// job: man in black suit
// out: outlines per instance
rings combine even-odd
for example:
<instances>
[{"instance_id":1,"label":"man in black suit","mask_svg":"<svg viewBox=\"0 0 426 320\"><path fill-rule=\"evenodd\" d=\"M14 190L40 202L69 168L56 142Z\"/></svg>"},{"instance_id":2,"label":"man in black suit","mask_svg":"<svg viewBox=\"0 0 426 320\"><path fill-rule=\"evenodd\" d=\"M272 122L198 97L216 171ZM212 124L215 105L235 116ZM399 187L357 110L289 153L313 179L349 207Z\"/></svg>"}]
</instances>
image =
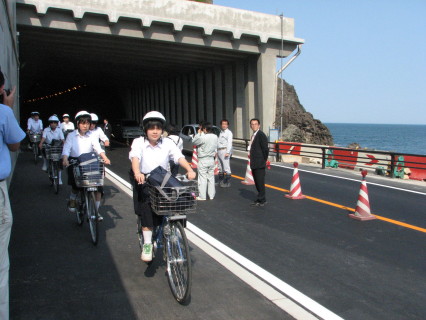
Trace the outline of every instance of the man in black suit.
<instances>
[{"instance_id":1,"label":"man in black suit","mask_svg":"<svg viewBox=\"0 0 426 320\"><path fill-rule=\"evenodd\" d=\"M249 146L250 166L257 191L258 191L257 199L250 206L263 206L266 204L265 189L265 174L266 164L268 157L269 152L268 141L266 136L264 132L260 130L260 120L255 118L250 120L250 126L253 132Z\"/></svg>"},{"instance_id":2,"label":"man in black suit","mask_svg":"<svg viewBox=\"0 0 426 320\"><path fill-rule=\"evenodd\" d=\"M112 130L111 125L109 123L108 119L104 119L104 124L102 128L102 129L109 140L111 140ZM112 150L111 145L111 143L109 147L108 147L110 151Z\"/></svg>"}]
</instances>

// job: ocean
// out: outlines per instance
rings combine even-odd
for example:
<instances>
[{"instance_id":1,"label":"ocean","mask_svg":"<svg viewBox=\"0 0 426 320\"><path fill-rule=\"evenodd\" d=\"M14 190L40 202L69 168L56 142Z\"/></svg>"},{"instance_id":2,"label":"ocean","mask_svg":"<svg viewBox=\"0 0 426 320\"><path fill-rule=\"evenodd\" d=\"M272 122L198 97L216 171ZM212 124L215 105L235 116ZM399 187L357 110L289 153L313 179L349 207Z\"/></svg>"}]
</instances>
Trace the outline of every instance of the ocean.
<instances>
[{"instance_id":1,"label":"ocean","mask_svg":"<svg viewBox=\"0 0 426 320\"><path fill-rule=\"evenodd\" d=\"M409 125L387 124L359 124L337 123L324 123L329 129L333 137L335 146L342 147L346 147L352 143L358 143L361 147L375 150L414 154L426 155L426 125Z\"/></svg>"}]
</instances>

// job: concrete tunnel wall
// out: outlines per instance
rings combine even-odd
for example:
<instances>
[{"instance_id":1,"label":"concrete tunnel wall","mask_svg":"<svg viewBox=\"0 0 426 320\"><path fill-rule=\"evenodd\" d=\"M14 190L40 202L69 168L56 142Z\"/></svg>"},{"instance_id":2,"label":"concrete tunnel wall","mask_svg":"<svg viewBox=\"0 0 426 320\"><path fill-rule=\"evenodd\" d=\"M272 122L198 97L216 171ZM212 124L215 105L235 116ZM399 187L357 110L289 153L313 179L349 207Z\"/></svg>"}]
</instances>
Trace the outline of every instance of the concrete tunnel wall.
<instances>
[{"instance_id":1,"label":"concrete tunnel wall","mask_svg":"<svg viewBox=\"0 0 426 320\"><path fill-rule=\"evenodd\" d=\"M16 37L16 24L15 26L16 14L15 1L8 0L0 2L0 68L5 77L5 89L12 89L15 85L17 88L15 103L13 111L18 121L19 121L19 115L20 109L18 95L19 97L19 84L18 86L19 79L18 74L19 62ZM18 154L17 152L11 152L12 168L12 174L13 172ZM9 183L12 175L9 176L8 183Z\"/></svg>"},{"instance_id":2,"label":"concrete tunnel wall","mask_svg":"<svg viewBox=\"0 0 426 320\"><path fill-rule=\"evenodd\" d=\"M62 40L66 42L67 54L73 49L72 40L85 43L72 58L76 59L81 50L84 58L88 58L88 65L98 63L83 55L91 55L90 50L99 50L96 54L107 57L104 63L109 66L116 64L118 60L111 57L130 55L129 61L135 64L115 78L124 80L119 92L122 103L117 108L123 108L124 117L140 120L147 111L156 109L164 113L168 120L181 126L204 119L218 125L222 118L227 118L236 138L248 138L250 134L248 121L254 117L259 118L266 133L273 124L275 117L275 76L277 55L288 56L303 40L294 38L294 19L263 14L242 10L186 1L152 0L119 2L111 0L86 2L77 4L70 0L17 0L17 21L22 49L28 39L35 36L41 41L51 38L45 45L44 51L33 54L37 43L30 41L21 57L41 57L38 64L43 65L52 62L41 59L50 51L68 60L63 51L55 51ZM167 60L144 63L144 59L151 60L154 47L162 55L168 55L174 62ZM94 71L95 76L99 76L99 80L92 79L92 83L102 82L103 78ZM157 72L150 70L153 66L164 69ZM169 73L163 66L170 66L174 71ZM180 55L174 60L174 50ZM27 73L33 67L26 64ZM90 35L89 40L85 39L85 34ZM281 53L281 38L284 42ZM151 77L145 75L146 69ZM206 61L201 60L205 55ZM33 74L37 71L34 67Z\"/></svg>"},{"instance_id":3,"label":"concrete tunnel wall","mask_svg":"<svg viewBox=\"0 0 426 320\"><path fill-rule=\"evenodd\" d=\"M125 100L125 116L140 121L146 112L153 110L157 110L163 113L169 122L181 126L191 123L197 123L201 120L205 120L219 126L221 119L225 118L229 120L230 126L234 133L234 137L239 138L247 137L250 133L249 120L255 117L260 119L267 126L263 128L267 132L274 116L274 108L262 108L265 100L268 100L267 105L273 106L274 84L274 73L276 61L275 56L270 56L268 60L264 55L245 60L208 69L181 75L173 78L148 83L141 87L129 89Z\"/></svg>"}]
</instances>

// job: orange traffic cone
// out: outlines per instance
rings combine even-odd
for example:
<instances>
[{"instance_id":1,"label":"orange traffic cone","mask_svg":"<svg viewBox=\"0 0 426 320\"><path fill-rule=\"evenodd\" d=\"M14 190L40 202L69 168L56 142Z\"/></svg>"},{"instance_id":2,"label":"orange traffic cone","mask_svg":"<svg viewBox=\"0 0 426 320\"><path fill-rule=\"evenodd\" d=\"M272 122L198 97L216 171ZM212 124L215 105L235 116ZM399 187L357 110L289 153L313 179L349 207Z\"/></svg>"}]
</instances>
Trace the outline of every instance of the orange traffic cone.
<instances>
[{"instance_id":1,"label":"orange traffic cone","mask_svg":"<svg viewBox=\"0 0 426 320\"><path fill-rule=\"evenodd\" d=\"M198 167L198 162L197 147L195 146L193 146L193 151L192 158L191 167L194 169Z\"/></svg>"},{"instance_id":2,"label":"orange traffic cone","mask_svg":"<svg viewBox=\"0 0 426 320\"><path fill-rule=\"evenodd\" d=\"M376 219L376 217L375 216L371 214L369 201L367 185L366 180L365 178L367 174L367 170L362 170L361 172L362 176L362 180L359 194L356 208L354 214L349 214L350 217L357 220L363 221Z\"/></svg>"},{"instance_id":3,"label":"orange traffic cone","mask_svg":"<svg viewBox=\"0 0 426 320\"><path fill-rule=\"evenodd\" d=\"M302 193L301 185L299 177L298 168L298 162L294 162L294 169L290 190L290 194L285 195L287 198L296 200L297 199L302 199L306 198Z\"/></svg>"},{"instance_id":4,"label":"orange traffic cone","mask_svg":"<svg viewBox=\"0 0 426 320\"><path fill-rule=\"evenodd\" d=\"M250 166L250 155L248 158L248 162L246 170L245 180L240 182L243 184L248 185L253 185L255 184L252 173Z\"/></svg>"},{"instance_id":5,"label":"orange traffic cone","mask_svg":"<svg viewBox=\"0 0 426 320\"><path fill-rule=\"evenodd\" d=\"M214 175L218 175L219 173L219 168L218 157L216 154L215 159L215 164Z\"/></svg>"}]
</instances>

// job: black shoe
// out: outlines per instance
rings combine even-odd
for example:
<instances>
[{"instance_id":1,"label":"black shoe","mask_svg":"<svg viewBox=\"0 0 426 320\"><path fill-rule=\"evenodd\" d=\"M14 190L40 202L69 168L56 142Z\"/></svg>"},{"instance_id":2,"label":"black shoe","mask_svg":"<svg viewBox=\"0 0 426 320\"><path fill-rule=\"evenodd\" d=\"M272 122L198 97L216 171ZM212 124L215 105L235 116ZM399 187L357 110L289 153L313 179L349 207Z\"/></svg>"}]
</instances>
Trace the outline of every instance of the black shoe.
<instances>
[{"instance_id":1,"label":"black shoe","mask_svg":"<svg viewBox=\"0 0 426 320\"><path fill-rule=\"evenodd\" d=\"M256 207L260 205L260 202L256 200L256 201L253 202L249 205L252 207Z\"/></svg>"}]
</instances>

